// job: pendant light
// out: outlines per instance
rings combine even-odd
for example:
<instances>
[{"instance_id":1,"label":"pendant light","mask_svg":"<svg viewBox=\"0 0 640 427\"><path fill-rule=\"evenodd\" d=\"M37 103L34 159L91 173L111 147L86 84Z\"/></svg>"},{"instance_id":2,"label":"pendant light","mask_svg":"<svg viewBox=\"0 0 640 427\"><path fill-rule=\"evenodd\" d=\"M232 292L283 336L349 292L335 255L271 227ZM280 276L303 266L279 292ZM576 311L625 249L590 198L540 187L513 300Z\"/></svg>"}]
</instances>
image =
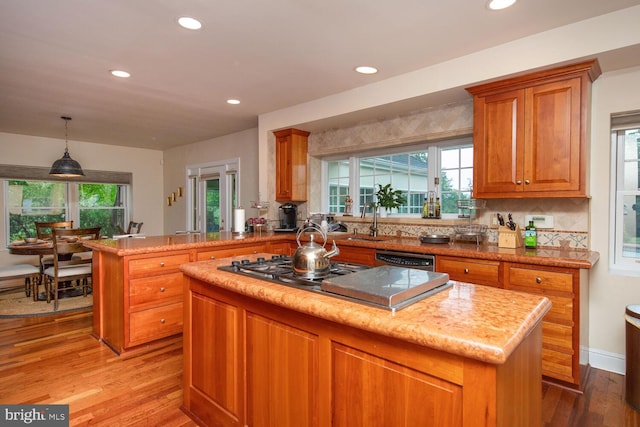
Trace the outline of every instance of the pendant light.
<instances>
[{"instance_id":1,"label":"pendant light","mask_svg":"<svg viewBox=\"0 0 640 427\"><path fill-rule=\"evenodd\" d=\"M63 116L61 117L65 122L65 150L62 158L59 159L54 162L50 170L49 175L66 178L84 176L84 173L79 163L71 158L69 154L67 137L68 133L68 121L73 120L69 117Z\"/></svg>"}]
</instances>

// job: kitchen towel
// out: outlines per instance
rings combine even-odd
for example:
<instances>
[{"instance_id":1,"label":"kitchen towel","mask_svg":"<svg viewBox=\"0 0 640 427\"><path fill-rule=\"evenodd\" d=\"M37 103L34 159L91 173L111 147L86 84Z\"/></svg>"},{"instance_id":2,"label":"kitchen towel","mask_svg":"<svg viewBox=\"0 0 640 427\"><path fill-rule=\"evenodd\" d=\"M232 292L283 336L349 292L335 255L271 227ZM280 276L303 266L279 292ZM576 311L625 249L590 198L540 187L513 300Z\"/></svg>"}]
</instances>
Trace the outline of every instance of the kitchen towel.
<instances>
[{"instance_id":1,"label":"kitchen towel","mask_svg":"<svg viewBox=\"0 0 640 427\"><path fill-rule=\"evenodd\" d=\"M233 232L244 232L245 228L245 210L241 208L236 208L235 207L234 212Z\"/></svg>"}]
</instances>

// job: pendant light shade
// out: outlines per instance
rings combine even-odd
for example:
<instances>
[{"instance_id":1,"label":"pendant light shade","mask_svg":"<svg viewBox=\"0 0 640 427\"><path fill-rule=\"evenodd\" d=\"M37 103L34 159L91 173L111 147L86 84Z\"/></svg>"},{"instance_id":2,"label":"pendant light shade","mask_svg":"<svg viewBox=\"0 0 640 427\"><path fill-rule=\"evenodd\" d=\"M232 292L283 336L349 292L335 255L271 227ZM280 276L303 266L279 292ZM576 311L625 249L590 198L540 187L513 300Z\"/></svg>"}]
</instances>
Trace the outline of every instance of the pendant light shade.
<instances>
[{"instance_id":1,"label":"pendant light shade","mask_svg":"<svg viewBox=\"0 0 640 427\"><path fill-rule=\"evenodd\" d=\"M59 159L54 162L50 170L49 175L60 177L75 177L84 176L84 173L79 163L71 158L68 149L68 142L67 138L68 130L68 122L72 118L63 116L61 117L65 122L65 150L62 158Z\"/></svg>"}]
</instances>

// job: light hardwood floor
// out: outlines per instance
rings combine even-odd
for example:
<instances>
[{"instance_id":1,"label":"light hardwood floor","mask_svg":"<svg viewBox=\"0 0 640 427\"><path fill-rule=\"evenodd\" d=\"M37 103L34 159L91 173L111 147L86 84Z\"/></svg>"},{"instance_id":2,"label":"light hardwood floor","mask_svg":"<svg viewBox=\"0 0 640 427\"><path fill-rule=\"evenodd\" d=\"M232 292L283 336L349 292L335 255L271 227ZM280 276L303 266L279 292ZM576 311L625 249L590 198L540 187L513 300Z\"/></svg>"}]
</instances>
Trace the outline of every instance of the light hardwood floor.
<instances>
[{"instance_id":1,"label":"light hardwood floor","mask_svg":"<svg viewBox=\"0 0 640 427\"><path fill-rule=\"evenodd\" d=\"M147 353L126 357L118 357L109 348L99 343L91 336L92 317L89 312L24 319L0 319L0 403L57 403L70 404L71 426L192 426L197 425L179 409L182 398L182 347L179 339L164 347ZM552 385L543 384L543 419L545 427L640 427L640 414L629 407L623 399L625 377L604 371L592 369L585 388L585 393L581 395Z\"/></svg>"}]
</instances>

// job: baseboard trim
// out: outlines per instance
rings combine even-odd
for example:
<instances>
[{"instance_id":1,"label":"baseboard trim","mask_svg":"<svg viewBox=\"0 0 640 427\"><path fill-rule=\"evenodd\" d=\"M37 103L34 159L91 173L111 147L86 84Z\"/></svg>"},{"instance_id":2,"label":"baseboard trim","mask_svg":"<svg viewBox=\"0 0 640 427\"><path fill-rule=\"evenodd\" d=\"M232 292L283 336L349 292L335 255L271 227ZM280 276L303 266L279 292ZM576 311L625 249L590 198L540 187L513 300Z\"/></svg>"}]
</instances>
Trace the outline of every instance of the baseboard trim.
<instances>
[{"instance_id":1,"label":"baseboard trim","mask_svg":"<svg viewBox=\"0 0 640 427\"><path fill-rule=\"evenodd\" d=\"M594 368L625 375L626 370L625 354L621 354L613 353L598 349L590 348L589 351L589 364Z\"/></svg>"}]
</instances>

